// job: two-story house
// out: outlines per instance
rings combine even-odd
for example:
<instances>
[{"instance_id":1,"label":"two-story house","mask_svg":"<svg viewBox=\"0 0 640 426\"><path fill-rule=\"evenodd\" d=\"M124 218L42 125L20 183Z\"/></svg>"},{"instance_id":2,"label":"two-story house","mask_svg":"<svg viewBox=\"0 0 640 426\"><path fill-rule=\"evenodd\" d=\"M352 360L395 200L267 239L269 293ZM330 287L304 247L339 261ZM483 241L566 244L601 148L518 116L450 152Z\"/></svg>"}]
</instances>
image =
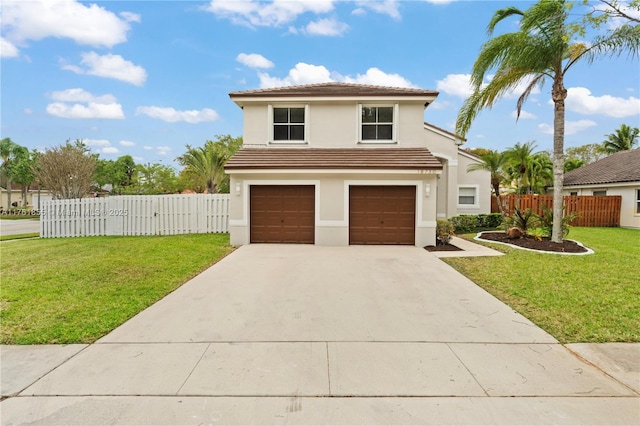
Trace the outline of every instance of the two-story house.
<instances>
[{"instance_id":1,"label":"two-story house","mask_svg":"<svg viewBox=\"0 0 640 426\"><path fill-rule=\"evenodd\" d=\"M438 92L428 90L372 86L342 83L319 84L244 91L230 93L230 98L243 109L244 121L243 146L224 168L231 179L230 220L231 244L238 245L253 243L303 243L340 246L355 244L404 244L422 246L435 244L436 219L463 214L489 213L490 207L489 174L484 172L466 173L467 165L480 160L458 148L464 141L454 134L424 122L424 109L436 99Z\"/></svg>"}]
</instances>

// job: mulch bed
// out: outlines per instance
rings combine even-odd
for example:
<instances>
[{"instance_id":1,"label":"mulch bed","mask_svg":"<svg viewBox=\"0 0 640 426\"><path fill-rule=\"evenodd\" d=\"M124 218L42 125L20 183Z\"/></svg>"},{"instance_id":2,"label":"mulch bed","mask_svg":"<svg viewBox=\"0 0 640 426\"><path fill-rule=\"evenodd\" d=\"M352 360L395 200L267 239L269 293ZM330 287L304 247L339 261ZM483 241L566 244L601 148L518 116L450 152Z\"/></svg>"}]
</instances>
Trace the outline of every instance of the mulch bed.
<instances>
[{"instance_id":1,"label":"mulch bed","mask_svg":"<svg viewBox=\"0 0 640 426\"><path fill-rule=\"evenodd\" d=\"M463 250L454 245L450 244L439 244L435 246L432 245L423 247L425 248L424 249L430 252L439 251L461 251Z\"/></svg>"},{"instance_id":2,"label":"mulch bed","mask_svg":"<svg viewBox=\"0 0 640 426\"><path fill-rule=\"evenodd\" d=\"M517 239L510 239L506 233L502 232L482 232L478 238L488 241L500 242L515 245L521 247L536 250L561 253L586 253L588 250L574 241L565 240L561 243L552 242L549 238L544 238L540 241L531 237L524 237Z\"/></svg>"}]
</instances>

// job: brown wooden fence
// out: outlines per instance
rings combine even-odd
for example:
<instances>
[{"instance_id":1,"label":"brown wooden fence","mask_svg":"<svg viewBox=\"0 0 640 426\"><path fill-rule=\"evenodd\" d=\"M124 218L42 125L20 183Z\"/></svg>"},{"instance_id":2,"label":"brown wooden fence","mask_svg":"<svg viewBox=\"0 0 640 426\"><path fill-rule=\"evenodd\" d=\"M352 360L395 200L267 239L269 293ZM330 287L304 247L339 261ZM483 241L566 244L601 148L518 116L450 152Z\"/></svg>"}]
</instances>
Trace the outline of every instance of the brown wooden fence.
<instances>
[{"instance_id":1,"label":"brown wooden fence","mask_svg":"<svg viewBox=\"0 0 640 426\"><path fill-rule=\"evenodd\" d=\"M563 196L563 204L566 209L566 214L578 213L578 218L569 223L574 226L595 227L620 227L620 222L621 196ZM553 205L553 195L522 195L520 198L520 206L521 210L530 209L539 215L542 214L542 204L551 209ZM514 194L500 196L503 200L503 205L508 207L508 212L512 212L515 207L515 196ZM492 212L499 213L496 196L492 196Z\"/></svg>"}]
</instances>

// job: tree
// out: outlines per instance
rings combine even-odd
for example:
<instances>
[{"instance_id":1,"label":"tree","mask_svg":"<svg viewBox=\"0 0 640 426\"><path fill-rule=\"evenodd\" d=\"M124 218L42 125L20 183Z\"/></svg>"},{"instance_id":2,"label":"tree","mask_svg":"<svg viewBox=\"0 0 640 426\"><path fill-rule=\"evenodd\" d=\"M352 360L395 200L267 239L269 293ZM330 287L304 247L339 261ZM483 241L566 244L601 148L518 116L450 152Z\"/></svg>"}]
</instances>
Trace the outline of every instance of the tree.
<instances>
[{"instance_id":1,"label":"tree","mask_svg":"<svg viewBox=\"0 0 640 426\"><path fill-rule=\"evenodd\" d=\"M531 160L533 155L533 151L536 147L535 142L531 141L522 144L518 142L511 148L507 149L504 153L507 165L517 182L516 199L515 206L520 209L520 195L525 185L529 183L529 171L531 164Z\"/></svg>"},{"instance_id":2,"label":"tree","mask_svg":"<svg viewBox=\"0 0 640 426\"><path fill-rule=\"evenodd\" d=\"M90 191L93 186L96 167L96 160L80 139L73 144L67 140L66 144L47 149L39 155L34 170L35 176L44 187L50 191L55 199L84 198Z\"/></svg>"},{"instance_id":3,"label":"tree","mask_svg":"<svg viewBox=\"0 0 640 426\"><path fill-rule=\"evenodd\" d=\"M553 185L553 164L550 153L547 151L543 151L535 154L531 157L528 168L528 175L527 179L528 183L528 193L533 194L542 194L546 193L546 188Z\"/></svg>"},{"instance_id":4,"label":"tree","mask_svg":"<svg viewBox=\"0 0 640 426\"><path fill-rule=\"evenodd\" d=\"M568 158L565 160L564 169L564 173L574 170L583 166L586 164L584 161L578 158Z\"/></svg>"},{"instance_id":5,"label":"tree","mask_svg":"<svg viewBox=\"0 0 640 426\"><path fill-rule=\"evenodd\" d=\"M123 192L123 189L133 184L133 177L136 170L136 165L133 159L130 155L124 155L115 160L107 160L97 159L96 182L97 186L102 189L107 185L111 186L110 192L113 194L119 194Z\"/></svg>"},{"instance_id":6,"label":"tree","mask_svg":"<svg viewBox=\"0 0 640 426\"><path fill-rule=\"evenodd\" d=\"M155 163L148 163L145 165L140 164L136 166L132 180L132 184L123 188L124 194L138 194L143 195L166 194L179 192L179 183L174 168L169 166Z\"/></svg>"},{"instance_id":7,"label":"tree","mask_svg":"<svg viewBox=\"0 0 640 426\"><path fill-rule=\"evenodd\" d=\"M203 147L194 148L189 145L186 146L188 152L175 159L183 166L194 176L206 185L208 193L229 192L229 180L224 170L224 165L242 145L242 137L233 138L229 135L218 135L216 141L207 140Z\"/></svg>"},{"instance_id":8,"label":"tree","mask_svg":"<svg viewBox=\"0 0 640 426\"><path fill-rule=\"evenodd\" d=\"M2 162L0 169L2 179L5 184L7 190L8 204L7 208L11 208L12 200L11 202L12 190L12 175L11 171L20 156L23 155L26 148L19 145L14 142L9 138L4 138L0 140L0 158Z\"/></svg>"},{"instance_id":9,"label":"tree","mask_svg":"<svg viewBox=\"0 0 640 426\"><path fill-rule=\"evenodd\" d=\"M27 148L21 147L22 149L18 154L15 161L10 170L9 173L12 182L19 184L22 188L22 196L23 206L27 207L27 195L29 187L35 180L33 169L34 163L36 158L36 154L29 151Z\"/></svg>"},{"instance_id":10,"label":"tree","mask_svg":"<svg viewBox=\"0 0 640 426\"><path fill-rule=\"evenodd\" d=\"M467 168L467 172L480 171L486 171L490 173L491 186L494 194L496 197L499 210L504 220L505 214L505 207L502 202L500 195L500 187L504 179L504 167L506 162L506 158L504 154L493 150L486 150L486 152L479 156L482 161L483 162L470 164Z\"/></svg>"},{"instance_id":11,"label":"tree","mask_svg":"<svg viewBox=\"0 0 640 426\"><path fill-rule=\"evenodd\" d=\"M638 143L638 138L640 134L640 129L636 127L631 127L623 123L614 133L607 135L607 139L603 143L603 149L608 154L612 154L621 151L633 149Z\"/></svg>"},{"instance_id":12,"label":"tree","mask_svg":"<svg viewBox=\"0 0 640 426\"><path fill-rule=\"evenodd\" d=\"M605 153L602 144L587 144L582 146L567 148L565 158L568 160L576 159L581 161L585 164L589 164L598 160L604 157Z\"/></svg>"},{"instance_id":13,"label":"tree","mask_svg":"<svg viewBox=\"0 0 640 426\"><path fill-rule=\"evenodd\" d=\"M585 22L593 26L598 27L612 19L621 19L636 23L640 23L640 0L633 0L626 2L621 2L618 0L599 0L602 5L598 6L592 5L592 11L585 16ZM584 5L594 4L589 0L583 0Z\"/></svg>"},{"instance_id":14,"label":"tree","mask_svg":"<svg viewBox=\"0 0 640 426\"><path fill-rule=\"evenodd\" d=\"M636 55L640 46L640 27L624 25L597 36L590 42L573 40L580 27L568 22L569 8L573 5L563 0L540 0L524 12L514 7L498 10L492 18L488 26L488 33L491 38L484 44L471 72L472 94L464 103L458 115L455 131L464 137L478 113L485 108L491 107L504 96L517 89L520 84L526 85L517 102L517 117L521 113L523 105L534 88L541 86L547 78L552 81L551 96L554 106L553 161L554 179L553 225L552 242L562 242L562 230L563 200L562 191L564 166L565 100L568 92L564 85L565 74L580 60L590 62L603 55L619 55L626 51L632 56ZM519 17L519 30L493 37L494 28L508 17ZM493 73L493 79L486 78Z\"/></svg>"}]
</instances>

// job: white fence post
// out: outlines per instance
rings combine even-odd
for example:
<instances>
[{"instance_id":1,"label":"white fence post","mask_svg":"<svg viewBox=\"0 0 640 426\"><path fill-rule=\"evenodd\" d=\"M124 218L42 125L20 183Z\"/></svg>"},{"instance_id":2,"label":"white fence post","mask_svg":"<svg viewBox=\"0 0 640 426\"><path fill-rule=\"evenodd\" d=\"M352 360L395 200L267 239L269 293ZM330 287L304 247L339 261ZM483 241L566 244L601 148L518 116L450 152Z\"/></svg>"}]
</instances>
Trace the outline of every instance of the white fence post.
<instances>
[{"instance_id":1,"label":"white fence post","mask_svg":"<svg viewBox=\"0 0 640 426\"><path fill-rule=\"evenodd\" d=\"M228 233L229 211L229 194L192 194L186 195L176 194L174 195L139 196L115 196L111 197L63 200L51 200L43 202L40 218L40 233L42 238L112 235L168 235L192 233Z\"/></svg>"}]
</instances>

